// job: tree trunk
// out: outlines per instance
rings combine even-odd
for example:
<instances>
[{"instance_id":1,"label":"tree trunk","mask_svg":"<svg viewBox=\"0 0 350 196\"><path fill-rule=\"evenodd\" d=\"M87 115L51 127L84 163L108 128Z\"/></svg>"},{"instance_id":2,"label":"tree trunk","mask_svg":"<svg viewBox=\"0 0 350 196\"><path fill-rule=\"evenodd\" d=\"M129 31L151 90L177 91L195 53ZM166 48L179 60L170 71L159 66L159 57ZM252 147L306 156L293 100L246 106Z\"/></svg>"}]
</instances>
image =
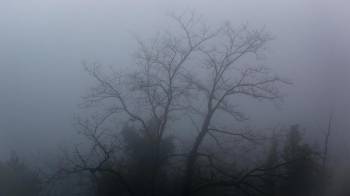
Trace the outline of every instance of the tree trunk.
<instances>
[{"instance_id":1,"label":"tree trunk","mask_svg":"<svg viewBox=\"0 0 350 196\"><path fill-rule=\"evenodd\" d=\"M183 191L183 196L187 196L191 195L191 189L192 189L195 166L197 160L198 154L198 150L208 131L208 129L212 115L213 114L209 111L202 125L201 130L197 137L196 138L195 142L188 156L186 164L186 171L184 180Z\"/></svg>"}]
</instances>

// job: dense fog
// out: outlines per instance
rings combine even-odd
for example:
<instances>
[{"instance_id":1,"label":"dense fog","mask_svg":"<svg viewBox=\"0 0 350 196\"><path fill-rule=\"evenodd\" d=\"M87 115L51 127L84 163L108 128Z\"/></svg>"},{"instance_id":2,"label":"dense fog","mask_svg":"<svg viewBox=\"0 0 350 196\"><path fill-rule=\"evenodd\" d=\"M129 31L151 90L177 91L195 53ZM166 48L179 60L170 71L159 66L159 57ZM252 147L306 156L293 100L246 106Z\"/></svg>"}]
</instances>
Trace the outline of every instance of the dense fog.
<instances>
[{"instance_id":1,"label":"dense fog","mask_svg":"<svg viewBox=\"0 0 350 196\"><path fill-rule=\"evenodd\" d=\"M116 195L290 195L349 195L348 181L350 173L349 163L350 115L350 45L349 2L342 0L329 1L325 0L216 0L99 0L0 0L0 195ZM308 187L294 183L309 177L312 185ZM31 181L13 193L11 187L18 187L16 183L22 184L27 180Z\"/></svg>"}]
</instances>

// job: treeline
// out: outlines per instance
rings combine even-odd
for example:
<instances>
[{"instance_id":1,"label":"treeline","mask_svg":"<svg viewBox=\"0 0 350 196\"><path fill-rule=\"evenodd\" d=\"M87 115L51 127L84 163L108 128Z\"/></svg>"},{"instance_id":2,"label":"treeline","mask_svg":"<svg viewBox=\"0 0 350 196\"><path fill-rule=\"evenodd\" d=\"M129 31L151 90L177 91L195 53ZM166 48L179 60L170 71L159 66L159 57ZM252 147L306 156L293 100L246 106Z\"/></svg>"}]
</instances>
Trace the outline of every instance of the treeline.
<instances>
[{"instance_id":1,"label":"treeline","mask_svg":"<svg viewBox=\"0 0 350 196\"><path fill-rule=\"evenodd\" d=\"M162 161L155 161L155 144L133 127L126 126L122 131L123 141L123 151L115 154L111 152L110 156L117 156L123 158L106 160L101 167L91 168L87 165L65 165L52 171L51 176L41 176L39 172L34 170L27 166L14 154L8 161L0 163L0 191L1 195L21 196L26 195L58 195L63 192L67 195L79 194L98 196L133 195L183 195L183 182L184 165L181 160L185 154L177 154L174 138L170 137L164 139L160 145L161 149L160 157ZM330 185L330 175L327 169L323 167L321 153L312 148L304 141L298 125L292 125L284 136L273 136L258 146L269 148L259 161L253 164L249 163L244 163L240 166L229 164L223 161L226 157L220 157L220 155L208 154L203 153L196 166L193 184L198 185L191 190L191 195L245 195L260 196L265 195L274 196L304 196L321 195L328 189L324 188ZM157 178L156 183L152 184L155 167L157 167ZM100 161L100 158L95 157L96 161ZM61 181L66 181L73 184L68 184ZM72 189L62 191L58 189ZM237 163L241 160L232 160ZM250 165L249 168L243 165Z\"/></svg>"},{"instance_id":2,"label":"treeline","mask_svg":"<svg viewBox=\"0 0 350 196\"><path fill-rule=\"evenodd\" d=\"M322 195L325 190L323 186L328 186L329 175L326 169L322 167L321 153L316 151L303 141L302 135L297 125L293 125L284 138L273 137L270 144L269 151L260 162L253 164L245 163L252 166L251 168L229 165L222 161L225 157L220 157L213 154L200 154L201 158L196 165L193 184L197 185L191 191L190 195L239 195L300 196ZM109 162L105 168L95 174L96 180L96 185L95 194L99 196L126 195L183 195L183 182L184 164L172 160L176 156L187 156L183 155L175 154L175 144L172 138L166 138L161 145L161 163L155 160L155 147L154 143L145 137L139 135L137 131L127 126L123 131L123 135L125 143L124 157L125 165L117 167L120 163ZM157 180L155 186L152 186L154 168L157 167ZM108 172L109 169L119 172ZM233 160L239 163L240 160Z\"/></svg>"}]
</instances>

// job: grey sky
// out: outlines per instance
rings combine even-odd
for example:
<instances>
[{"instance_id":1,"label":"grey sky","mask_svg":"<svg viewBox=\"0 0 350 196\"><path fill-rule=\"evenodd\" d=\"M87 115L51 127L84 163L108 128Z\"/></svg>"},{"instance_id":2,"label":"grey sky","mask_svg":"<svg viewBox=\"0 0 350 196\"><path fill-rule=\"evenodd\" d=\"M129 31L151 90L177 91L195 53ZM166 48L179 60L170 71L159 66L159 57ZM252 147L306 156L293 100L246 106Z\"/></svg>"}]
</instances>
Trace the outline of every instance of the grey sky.
<instances>
[{"instance_id":1,"label":"grey sky","mask_svg":"<svg viewBox=\"0 0 350 196\"><path fill-rule=\"evenodd\" d=\"M350 29L347 20L350 16L346 11L350 4L345 0L328 1L322 0L173 0L27 0L0 0L0 154L7 154L9 150L29 151L33 152L57 147L60 143L70 141L74 131L72 127L74 114L80 111L77 106L88 85L87 77L82 68L81 61L97 61L107 65L127 66L135 45L132 34L145 38L151 36L158 30L166 27L166 13L193 10L201 14L212 24L228 20L235 24L247 23L253 27L264 27L276 37L269 47L266 63L277 72L293 81L294 85L285 89L288 96L281 110L277 111L270 105L256 105L264 112L251 114L254 118L269 124L291 123L302 121L315 121L311 116L320 109L323 83L327 83L333 71L334 76L330 80L345 85L337 88L349 90L346 79L350 72L348 66L349 39ZM346 104L347 95L342 96L341 104ZM260 117L266 112L270 112L270 118ZM344 122L342 127L350 126Z\"/></svg>"}]
</instances>

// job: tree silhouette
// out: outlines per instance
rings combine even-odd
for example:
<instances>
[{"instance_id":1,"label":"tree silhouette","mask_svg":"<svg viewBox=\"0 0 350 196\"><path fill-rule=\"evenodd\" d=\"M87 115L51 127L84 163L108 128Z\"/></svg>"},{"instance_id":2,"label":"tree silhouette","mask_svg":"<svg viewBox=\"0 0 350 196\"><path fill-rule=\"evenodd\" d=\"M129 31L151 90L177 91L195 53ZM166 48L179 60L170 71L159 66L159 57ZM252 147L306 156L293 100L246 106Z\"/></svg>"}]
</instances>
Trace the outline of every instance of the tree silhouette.
<instances>
[{"instance_id":1,"label":"tree silhouette","mask_svg":"<svg viewBox=\"0 0 350 196\"><path fill-rule=\"evenodd\" d=\"M91 143L90 149L83 151L77 147L63 171L67 173L88 172L97 180L103 175L106 179L112 176L123 189L123 193L131 195L162 195L170 166L177 158L182 159L176 165L178 173L172 175L180 176L181 180L174 176L171 183L176 187L172 194L186 196L205 191L229 188L245 192L262 192L252 183L254 176L264 175L265 171L283 166L285 164L277 163L269 168L259 165L253 168L241 170L227 166L219 155L201 150L207 138L211 138L220 146L224 144L218 136L237 138L255 143L257 139L251 130L235 127L235 122L247 120L246 115L238 109L234 98L250 98L254 100L277 100L281 98L278 86L287 82L272 74L267 68L252 60L260 56L267 42L271 40L271 36L263 30L251 30L245 26L236 29L228 23L212 29L195 15L191 15L171 16L178 28L160 35L150 42L138 41L139 47L135 56L137 66L129 74L112 71L107 73L97 64L85 65L87 71L96 80L96 84L84 99L84 105L88 107L103 105L106 110L101 109L103 115L95 115L90 119L78 121L80 131ZM186 129L196 131L189 148L181 151L176 149L172 138L179 138L178 128L174 124L191 121L192 125ZM118 121L128 125L122 131L106 129L117 117ZM227 118L226 124L217 122L217 118Z\"/></svg>"}]
</instances>

